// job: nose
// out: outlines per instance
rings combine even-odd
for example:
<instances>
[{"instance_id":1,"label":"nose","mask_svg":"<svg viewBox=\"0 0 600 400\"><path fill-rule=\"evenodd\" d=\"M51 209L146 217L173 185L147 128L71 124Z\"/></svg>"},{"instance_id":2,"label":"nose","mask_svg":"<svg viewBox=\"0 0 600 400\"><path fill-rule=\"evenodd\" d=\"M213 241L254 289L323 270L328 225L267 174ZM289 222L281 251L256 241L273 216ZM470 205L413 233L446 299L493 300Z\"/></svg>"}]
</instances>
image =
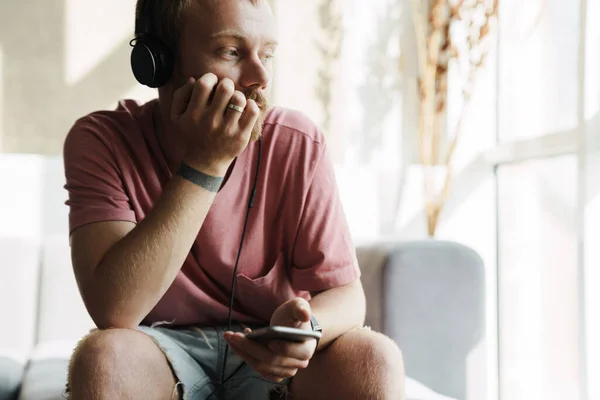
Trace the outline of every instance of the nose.
<instances>
[{"instance_id":1,"label":"nose","mask_svg":"<svg viewBox=\"0 0 600 400\"><path fill-rule=\"evenodd\" d=\"M268 86L270 82L271 76L270 72L259 57L253 57L247 59L241 76L240 83L243 87L258 90L265 90Z\"/></svg>"}]
</instances>

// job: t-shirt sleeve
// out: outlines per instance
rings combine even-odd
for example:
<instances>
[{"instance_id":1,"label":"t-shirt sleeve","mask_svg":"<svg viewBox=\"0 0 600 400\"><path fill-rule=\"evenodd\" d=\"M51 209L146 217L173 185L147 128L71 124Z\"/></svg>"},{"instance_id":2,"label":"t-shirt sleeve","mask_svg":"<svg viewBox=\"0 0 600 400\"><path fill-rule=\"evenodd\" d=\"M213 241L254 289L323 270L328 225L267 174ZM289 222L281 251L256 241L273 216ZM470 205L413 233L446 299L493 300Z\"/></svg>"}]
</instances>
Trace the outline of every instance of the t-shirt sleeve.
<instances>
[{"instance_id":1,"label":"t-shirt sleeve","mask_svg":"<svg viewBox=\"0 0 600 400\"><path fill-rule=\"evenodd\" d=\"M355 249L339 197L333 166L323 145L320 156L316 163L313 177L307 192L293 253L291 279L294 290L321 291L345 285L358 279L360 275Z\"/></svg>"},{"instance_id":2,"label":"t-shirt sleeve","mask_svg":"<svg viewBox=\"0 0 600 400\"><path fill-rule=\"evenodd\" d=\"M66 203L69 207L69 226L70 232L81 226L91 223L113 220L136 222L135 214L131 207L115 157L112 151L109 139L101 126L85 119L78 120L68 134L64 143L63 154L66 181L65 188L69 194Z\"/></svg>"}]
</instances>

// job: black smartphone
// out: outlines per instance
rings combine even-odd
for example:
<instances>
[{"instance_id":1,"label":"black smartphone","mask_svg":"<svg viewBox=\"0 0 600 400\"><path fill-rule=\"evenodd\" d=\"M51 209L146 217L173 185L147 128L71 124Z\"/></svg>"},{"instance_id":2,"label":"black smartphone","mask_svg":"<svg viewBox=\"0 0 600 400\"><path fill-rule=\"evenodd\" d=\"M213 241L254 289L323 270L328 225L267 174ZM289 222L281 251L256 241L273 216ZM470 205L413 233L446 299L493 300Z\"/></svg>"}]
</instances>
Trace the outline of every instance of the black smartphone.
<instances>
[{"instance_id":1,"label":"black smartphone","mask_svg":"<svg viewBox=\"0 0 600 400\"><path fill-rule=\"evenodd\" d=\"M271 326L264 328L258 329L247 334L246 337L252 340L261 341L280 340L284 341L297 342L299 343L304 342L310 339L321 339L321 332L316 332L302 329L280 326Z\"/></svg>"}]
</instances>

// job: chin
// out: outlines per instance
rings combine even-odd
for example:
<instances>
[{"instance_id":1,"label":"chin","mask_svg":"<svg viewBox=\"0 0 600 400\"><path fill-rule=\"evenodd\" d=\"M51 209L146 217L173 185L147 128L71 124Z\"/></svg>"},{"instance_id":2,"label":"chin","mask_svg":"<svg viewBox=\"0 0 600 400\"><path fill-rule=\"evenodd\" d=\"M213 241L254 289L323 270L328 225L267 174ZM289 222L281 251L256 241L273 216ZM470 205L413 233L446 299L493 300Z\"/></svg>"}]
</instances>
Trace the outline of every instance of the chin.
<instances>
[{"instance_id":1,"label":"chin","mask_svg":"<svg viewBox=\"0 0 600 400\"><path fill-rule=\"evenodd\" d=\"M266 109L265 111L261 111L260 115L257 120L257 121L252 130L250 140L252 142L254 142L261 138L262 136L263 127L267 112Z\"/></svg>"},{"instance_id":2,"label":"chin","mask_svg":"<svg viewBox=\"0 0 600 400\"><path fill-rule=\"evenodd\" d=\"M259 140L262 136L262 129L256 129L252 131L250 139L250 142L255 142Z\"/></svg>"}]
</instances>

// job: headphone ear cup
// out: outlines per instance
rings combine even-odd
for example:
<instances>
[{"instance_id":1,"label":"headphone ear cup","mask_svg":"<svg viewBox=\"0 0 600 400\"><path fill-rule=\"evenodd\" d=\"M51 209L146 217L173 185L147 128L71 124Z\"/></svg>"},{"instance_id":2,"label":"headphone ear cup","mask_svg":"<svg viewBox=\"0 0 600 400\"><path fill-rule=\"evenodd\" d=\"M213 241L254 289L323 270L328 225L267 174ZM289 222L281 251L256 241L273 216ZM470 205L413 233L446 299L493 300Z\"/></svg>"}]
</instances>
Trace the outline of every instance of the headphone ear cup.
<instances>
[{"instance_id":1,"label":"headphone ear cup","mask_svg":"<svg viewBox=\"0 0 600 400\"><path fill-rule=\"evenodd\" d=\"M159 40L149 36L145 36L137 39L133 48L130 59L132 71L137 81L142 84L152 88L157 88L165 85L171 77L173 69L173 56L171 50Z\"/></svg>"}]
</instances>

